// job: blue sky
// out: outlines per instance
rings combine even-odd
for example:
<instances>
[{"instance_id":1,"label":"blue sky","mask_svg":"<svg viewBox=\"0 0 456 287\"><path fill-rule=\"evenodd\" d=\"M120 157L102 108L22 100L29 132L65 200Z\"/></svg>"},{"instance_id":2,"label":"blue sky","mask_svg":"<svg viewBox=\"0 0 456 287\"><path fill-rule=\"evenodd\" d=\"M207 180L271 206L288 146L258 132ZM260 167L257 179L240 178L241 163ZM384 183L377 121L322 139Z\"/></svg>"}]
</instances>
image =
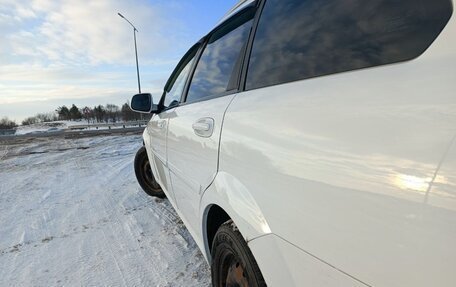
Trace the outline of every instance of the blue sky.
<instances>
[{"instance_id":1,"label":"blue sky","mask_svg":"<svg viewBox=\"0 0 456 287\"><path fill-rule=\"evenodd\" d=\"M137 90L136 73L132 27L116 14L121 13L131 21L139 31L137 35L142 91L152 93L155 97L159 95L168 76L176 64L189 47L207 33L238 0L136 0L132 1L112 0L95 0L91 1L69 0L0 0L0 118L6 116L19 122L26 117L41 112L49 112L55 110L58 106L75 104L79 106L113 103L119 105L125 103Z\"/></svg>"}]
</instances>

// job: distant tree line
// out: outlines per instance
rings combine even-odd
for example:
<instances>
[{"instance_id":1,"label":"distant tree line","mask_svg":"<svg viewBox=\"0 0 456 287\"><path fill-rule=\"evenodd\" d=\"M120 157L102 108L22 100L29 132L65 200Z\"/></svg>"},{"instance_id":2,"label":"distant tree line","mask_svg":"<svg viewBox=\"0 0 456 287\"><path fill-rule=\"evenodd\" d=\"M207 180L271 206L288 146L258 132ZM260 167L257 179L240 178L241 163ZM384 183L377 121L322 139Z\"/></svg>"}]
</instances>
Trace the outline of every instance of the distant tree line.
<instances>
[{"instance_id":1,"label":"distant tree line","mask_svg":"<svg viewBox=\"0 0 456 287\"><path fill-rule=\"evenodd\" d=\"M141 115L131 110L127 102L120 107L114 104L99 105L92 108L86 106L82 108L77 107L74 103L70 108L64 105L57 108L55 112L39 114L27 118L22 121L22 125L28 125L45 122L49 122L59 120L84 120L90 123L96 123L126 121L133 121L141 119ZM142 119L150 119L150 115L144 115Z\"/></svg>"},{"instance_id":2,"label":"distant tree line","mask_svg":"<svg viewBox=\"0 0 456 287\"><path fill-rule=\"evenodd\" d=\"M58 118L56 114L52 112L50 113L41 113L34 115L36 116L29 117L25 119L22 121L22 125L28 125L45 122L50 122L58 120Z\"/></svg>"},{"instance_id":3,"label":"distant tree line","mask_svg":"<svg viewBox=\"0 0 456 287\"><path fill-rule=\"evenodd\" d=\"M0 130L8 129L12 129L16 127L17 127L17 123L13 120L8 119L7 117L2 117L4 118L0 119Z\"/></svg>"}]
</instances>

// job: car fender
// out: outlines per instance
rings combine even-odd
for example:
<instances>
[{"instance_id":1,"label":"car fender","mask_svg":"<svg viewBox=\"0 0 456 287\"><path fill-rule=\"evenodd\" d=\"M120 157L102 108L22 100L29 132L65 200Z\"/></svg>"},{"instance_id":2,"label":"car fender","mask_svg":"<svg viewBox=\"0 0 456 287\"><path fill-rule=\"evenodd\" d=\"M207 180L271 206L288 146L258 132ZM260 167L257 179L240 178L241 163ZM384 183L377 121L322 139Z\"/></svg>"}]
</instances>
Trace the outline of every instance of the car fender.
<instances>
[{"instance_id":1,"label":"car fender","mask_svg":"<svg viewBox=\"0 0 456 287\"><path fill-rule=\"evenodd\" d=\"M210 248L206 228L209 210L214 204L223 209L233 221L247 242L264 235L272 233L270 228L260 208L252 195L242 182L230 174L225 172L218 172L214 180L201 197L200 210L200 218L202 218L202 235L204 239L205 251L205 255L209 260Z\"/></svg>"}]
</instances>

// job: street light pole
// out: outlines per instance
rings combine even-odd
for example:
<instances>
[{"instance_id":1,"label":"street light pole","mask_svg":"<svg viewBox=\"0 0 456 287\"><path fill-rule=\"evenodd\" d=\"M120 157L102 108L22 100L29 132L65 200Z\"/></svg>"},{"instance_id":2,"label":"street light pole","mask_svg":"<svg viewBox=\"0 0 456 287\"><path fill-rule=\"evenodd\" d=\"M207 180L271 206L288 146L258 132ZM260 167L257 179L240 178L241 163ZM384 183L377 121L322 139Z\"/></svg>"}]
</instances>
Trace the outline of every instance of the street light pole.
<instances>
[{"instance_id":1,"label":"street light pole","mask_svg":"<svg viewBox=\"0 0 456 287\"><path fill-rule=\"evenodd\" d=\"M141 89L140 80L139 71L138 56L137 52L136 35L136 31L137 31L135 27L134 30L134 37L135 49L136 63L137 73L138 85L139 93L141 93Z\"/></svg>"},{"instance_id":2,"label":"street light pole","mask_svg":"<svg viewBox=\"0 0 456 287\"><path fill-rule=\"evenodd\" d=\"M134 37L135 50L136 62L137 74L138 88L140 94L141 92L140 78L139 71L138 56L137 51L136 34L138 31L134 25L126 18L120 13L118 13L119 16L125 20L133 27Z\"/></svg>"}]
</instances>

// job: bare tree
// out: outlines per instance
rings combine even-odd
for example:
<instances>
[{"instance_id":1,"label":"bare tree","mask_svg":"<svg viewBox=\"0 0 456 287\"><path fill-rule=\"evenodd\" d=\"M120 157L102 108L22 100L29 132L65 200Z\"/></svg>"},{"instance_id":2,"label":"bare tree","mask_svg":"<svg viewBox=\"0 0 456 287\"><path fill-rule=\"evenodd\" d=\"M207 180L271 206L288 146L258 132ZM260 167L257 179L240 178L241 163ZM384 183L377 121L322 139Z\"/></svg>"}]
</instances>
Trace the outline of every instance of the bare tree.
<instances>
[{"instance_id":1,"label":"bare tree","mask_svg":"<svg viewBox=\"0 0 456 287\"><path fill-rule=\"evenodd\" d=\"M97 122L103 122L105 118L106 112L106 111L103 105L97 105L99 106L95 106L93 109L94 116Z\"/></svg>"},{"instance_id":2,"label":"bare tree","mask_svg":"<svg viewBox=\"0 0 456 287\"><path fill-rule=\"evenodd\" d=\"M120 110L118 106L114 104L108 104L107 103L106 108L107 121L117 122L119 118L120 114Z\"/></svg>"},{"instance_id":3,"label":"bare tree","mask_svg":"<svg viewBox=\"0 0 456 287\"><path fill-rule=\"evenodd\" d=\"M18 126L14 120L10 120L8 117L2 117L4 118L0 119L0 129L12 129L16 127Z\"/></svg>"}]
</instances>

